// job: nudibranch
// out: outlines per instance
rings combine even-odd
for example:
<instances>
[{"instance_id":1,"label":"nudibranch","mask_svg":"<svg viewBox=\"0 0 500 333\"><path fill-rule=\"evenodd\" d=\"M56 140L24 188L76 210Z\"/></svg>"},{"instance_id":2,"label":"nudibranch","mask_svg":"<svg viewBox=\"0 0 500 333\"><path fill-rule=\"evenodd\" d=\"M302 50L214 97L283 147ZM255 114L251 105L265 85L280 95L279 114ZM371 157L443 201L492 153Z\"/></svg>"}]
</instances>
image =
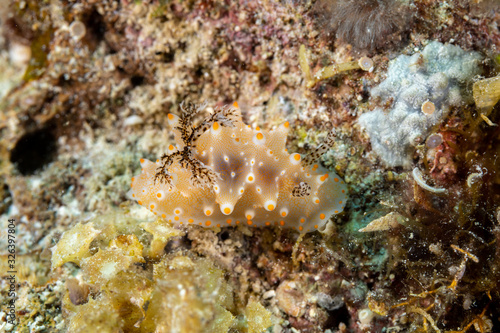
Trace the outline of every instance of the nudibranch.
<instances>
[{"instance_id":1,"label":"nudibranch","mask_svg":"<svg viewBox=\"0 0 500 333\"><path fill-rule=\"evenodd\" d=\"M297 153L289 154L285 146L290 123L286 122L269 131L244 124L236 102L234 106L219 107L197 126L192 125L194 115L204 110L205 106L181 105L181 115L168 114L168 122L175 134L175 145L170 145L167 153L155 162L144 159L140 160L142 169L140 174L132 178L131 195L138 203L157 215L173 223L186 225L193 224L205 227L219 227L243 224L253 227L276 225L297 230L302 233L313 231L322 227L333 214L337 214L344 209L347 198L347 188L343 180L333 172L328 172L314 161L332 145L334 136L330 134L326 141L305 157Z\"/></svg>"}]
</instances>

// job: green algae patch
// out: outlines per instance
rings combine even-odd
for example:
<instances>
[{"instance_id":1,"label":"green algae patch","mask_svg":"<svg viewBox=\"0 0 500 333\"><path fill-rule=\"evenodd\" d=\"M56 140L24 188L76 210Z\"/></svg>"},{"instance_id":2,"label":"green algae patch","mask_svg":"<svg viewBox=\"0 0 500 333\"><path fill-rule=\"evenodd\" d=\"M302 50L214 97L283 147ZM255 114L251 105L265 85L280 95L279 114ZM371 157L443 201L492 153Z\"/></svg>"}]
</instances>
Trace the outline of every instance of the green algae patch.
<instances>
[{"instance_id":1,"label":"green algae patch","mask_svg":"<svg viewBox=\"0 0 500 333\"><path fill-rule=\"evenodd\" d=\"M207 327L212 332L225 332L232 326L234 317L229 310L233 307L233 299L232 290L225 281L223 271L217 268L208 259L183 256L176 256L167 258L154 266L154 279L156 283L143 325L146 331L158 330L168 332L207 332Z\"/></svg>"},{"instance_id":2,"label":"green algae patch","mask_svg":"<svg viewBox=\"0 0 500 333\"><path fill-rule=\"evenodd\" d=\"M31 1L16 2L13 7L16 18L20 23L20 25L25 25L24 29L29 30L24 33L30 36L31 34L30 43L31 57L22 79L27 82L40 78L44 73L48 65L48 55L50 51L50 46L55 30L52 24L52 18L46 7L47 1Z\"/></svg>"},{"instance_id":3,"label":"green algae patch","mask_svg":"<svg viewBox=\"0 0 500 333\"><path fill-rule=\"evenodd\" d=\"M121 235L135 235L139 238L144 237L144 232L138 220L119 211L106 214L100 215L92 219L91 221L96 229L100 230L100 233L91 245L92 246L104 249L108 246L109 242Z\"/></svg>"},{"instance_id":4,"label":"green algae patch","mask_svg":"<svg viewBox=\"0 0 500 333\"><path fill-rule=\"evenodd\" d=\"M248 333L260 333L273 325L271 314L267 309L258 302L252 299L249 302L246 308L245 313L247 319L248 327Z\"/></svg>"},{"instance_id":5,"label":"green algae patch","mask_svg":"<svg viewBox=\"0 0 500 333\"><path fill-rule=\"evenodd\" d=\"M48 61L47 57L48 57L50 42L51 41L53 32L51 28L36 37L32 42L30 46L31 51L31 55L32 55L25 72L23 78L25 81L29 81L34 80L38 78L43 75L47 66Z\"/></svg>"},{"instance_id":6,"label":"green algae patch","mask_svg":"<svg viewBox=\"0 0 500 333\"><path fill-rule=\"evenodd\" d=\"M75 305L66 296L65 309L70 314L69 327L74 332L87 332L86 327L101 327L103 332L113 331L142 332L160 331L165 332L226 332L235 324L233 293L232 289L224 278L224 271L216 267L208 259L178 255L166 257L157 264L150 265L152 271L131 266L132 257L127 255L123 250L109 249L100 251L85 261L81 270L88 272L83 275L85 281L92 284L99 281L95 286L99 287L96 297L85 304ZM101 319L109 316L111 320L105 324ZM96 312L97 307L101 310L100 314ZM251 314L255 317L255 309Z\"/></svg>"},{"instance_id":7,"label":"green algae patch","mask_svg":"<svg viewBox=\"0 0 500 333\"><path fill-rule=\"evenodd\" d=\"M173 228L171 224L161 218L152 223L142 223L141 227L153 236L151 243L149 255L151 258L158 259L163 253L165 247L167 243L171 238L183 235L183 233L181 230Z\"/></svg>"},{"instance_id":8,"label":"green algae patch","mask_svg":"<svg viewBox=\"0 0 500 333\"><path fill-rule=\"evenodd\" d=\"M151 223L138 224L136 220L131 220L124 215L114 214L98 218L87 224L78 224L63 235L61 239L54 249L52 260L54 269L70 261L79 266L79 282L66 284L68 290L63 301L64 311L67 315L68 329L72 332L89 332L97 330L101 332L115 332L119 331L132 332L227 332L235 326L236 320L233 288L227 281L225 277L226 272L218 267L209 259L190 254L173 253L167 255L164 250L167 241L172 237L181 235L182 231L176 229L161 219ZM122 234L125 230L137 234Z\"/></svg>"},{"instance_id":9,"label":"green algae patch","mask_svg":"<svg viewBox=\"0 0 500 333\"><path fill-rule=\"evenodd\" d=\"M77 308L77 312L71 320L68 327L68 332L81 333L92 333L96 332L107 333L117 332L117 328L122 327L123 325L123 321L118 310L114 305L111 299L105 296L97 299L90 299L88 303L82 305Z\"/></svg>"},{"instance_id":10,"label":"green algae patch","mask_svg":"<svg viewBox=\"0 0 500 333\"><path fill-rule=\"evenodd\" d=\"M76 264L80 264L81 260L91 255L89 249L90 244L100 232L94 228L92 223L84 224L78 223L75 227L63 234L59 242L52 249L52 269L59 267L68 262L72 262Z\"/></svg>"},{"instance_id":11,"label":"green algae patch","mask_svg":"<svg viewBox=\"0 0 500 333\"><path fill-rule=\"evenodd\" d=\"M120 272L128 269L133 264L146 262L145 261L142 256L142 246L135 235L128 235L126 236L120 236L110 242L109 248L104 250L99 249L97 253L90 257L82 261L81 267L86 281L92 284L102 284L111 279Z\"/></svg>"},{"instance_id":12,"label":"green algae patch","mask_svg":"<svg viewBox=\"0 0 500 333\"><path fill-rule=\"evenodd\" d=\"M215 312L215 318L205 332L209 333L228 332L235 324L235 316L229 311L220 305L216 304L214 308Z\"/></svg>"}]
</instances>

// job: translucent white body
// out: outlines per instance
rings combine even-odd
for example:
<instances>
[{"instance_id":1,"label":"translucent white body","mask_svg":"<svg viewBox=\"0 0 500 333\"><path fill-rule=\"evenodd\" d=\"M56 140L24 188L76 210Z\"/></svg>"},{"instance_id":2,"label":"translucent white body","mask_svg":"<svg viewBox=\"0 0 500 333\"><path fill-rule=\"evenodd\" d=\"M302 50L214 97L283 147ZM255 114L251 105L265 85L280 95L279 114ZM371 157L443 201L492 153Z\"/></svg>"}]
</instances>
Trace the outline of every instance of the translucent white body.
<instances>
[{"instance_id":1,"label":"translucent white body","mask_svg":"<svg viewBox=\"0 0 500 333\"><path fill-rule=\"evenodd\" d=\"M212 187L194 187L191 182L192 173L175 163L167 170L173 179L173 188L162 182L154 182L154 178L161 161L153 162L141 158L142 173L132 178L132 195L134 199L157 215L174 223L185 224L195 224L207 227L215 227L232 226L243 223L250 226L263 226L276 225L295 229L301 232L310 232L322 227L328 220L331 215L339 213L344 209L347 198L347 189L343 181L333 172L328 173L316 164L305 168L301 164L302 158L298 153L290 154L284 149L289 126L286 122L270 132L258 128L253 129L243 123L238 111L235 127L224 127L215 122L195 143L195 157L220 175ZM309 194L298 198L292 195L293 189L303 182L310 186ZM169 146L169 153L184 149L179 131L174 129L177 144ZM179 117L169 114L169 124L174 128L178 123Z\"/></svg>"}]
</instances>

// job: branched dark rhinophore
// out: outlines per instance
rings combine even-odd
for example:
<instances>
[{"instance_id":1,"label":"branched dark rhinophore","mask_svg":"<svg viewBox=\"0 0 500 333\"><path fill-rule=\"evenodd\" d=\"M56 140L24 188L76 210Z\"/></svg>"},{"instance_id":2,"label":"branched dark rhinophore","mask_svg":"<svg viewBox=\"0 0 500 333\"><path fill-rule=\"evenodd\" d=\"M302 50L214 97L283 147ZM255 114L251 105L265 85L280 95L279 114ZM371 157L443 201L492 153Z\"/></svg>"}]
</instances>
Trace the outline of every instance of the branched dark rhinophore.
<instances>
[{"instance_id":1,"label":"branched dark rhinophore","mask_svg":"<svg viewBox=\"0 0 500 333\"><path fill-rule=\"evenodd\" d=\"M304 182L300 182L300 184L294 187L292 191L292 195L295 197L300 197L309 196L311 192L311 187L308 183Z\"/></svg>"},{"instance_id":2,"label":"branched dark rhinophore","mask_svg":"<svg viewBox=\"0 0 500 333\"><path fill-rule=\"evenodd\" d=\"M308 154L303 160L303 166L309 166L316 162L325 152L333 146L335 140L336 134L334 129L332 129L327 136L324 142L321 144L315 149Z\"/></svg>"},{"instance_id":3,"label":"branched dark rhinophore","mask_svg":"<svg viewBox=\"0 0 500 333\"><path fill-rule=\"evenodd\" d=\"M191 184L198 187L213 186L216 180L221 176L194 156L194 150L198 138L205 132L216 122L221 126L226 127L234 127L234 118L236 115L236 108L225 106L217 109L205 119L202 123L193 128L193 122L194 116L206 108L206 103L197 106L191 103L181 103L180 107L182 111L179 120L179 124L175 129L180 132L184 147L180 150L172 153L168 155L164 154L161 158L162 165L157 168L154 181L159 181L173 187L172 178L168 170L171 165L177 162L183 168L187 169L192 173Z\"/></svg>"},{"instance_id":4,"label":"branched dark rhinophore","mask_svg":"<svg viewBox=\"0 0 500 333\"><path fill-rule=\"evenodd\" d=\"M199 125L192 130L191 137L191 143L194 144L196 140L216 122L221 126L226 127L234 127L234 120L236 109L227 105L217 109Z\"/></svg>"},{"instance_id":5,"label":"branched dark rhinophore","mask_svg":"<svg viewBox=\"0 0 500 333\"><path fill-rule=\"evenodd\" d=\"M161 157L162 165L156 169L156 173L154 179L154 181L155 185L158 180L160 183L164 183L169 185L169 189L173 187L172 178L170 174L168 172L168 168L177 160L178 162L181 158L181 151L177 151L169 155L165 154Z\"/></svg>"}]
</instances>

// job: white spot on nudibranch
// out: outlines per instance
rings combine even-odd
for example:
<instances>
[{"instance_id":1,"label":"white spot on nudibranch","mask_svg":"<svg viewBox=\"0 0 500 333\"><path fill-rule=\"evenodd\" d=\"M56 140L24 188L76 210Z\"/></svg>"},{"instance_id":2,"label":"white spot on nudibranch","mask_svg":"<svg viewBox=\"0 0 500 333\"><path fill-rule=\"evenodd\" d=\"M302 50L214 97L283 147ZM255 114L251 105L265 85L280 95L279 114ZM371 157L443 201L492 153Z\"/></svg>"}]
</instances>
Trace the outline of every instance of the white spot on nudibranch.
<instances>
[{"instance_id":1,"label":"white spot on nudibranch","mask_svg":"<svg viewBox=\"0 0 500 333\"><path fill-rule=\"evenodd\" d=\"M255 181L255 175L253 173L249 173L246 178L246 182L249 183L254 183Z\"/></svg>"},{"instance_id":2,"label":"white spot on nudibranch","mask_svg":"<svg viewBox=\"0 0 500 333\"><path fill-rule=\"evenodd\" d=\"M225 215L230 215L233 211L234 210L234 206L233 205L229 203L225 203L226 204L222 204L220 207L221 212Z\"/></svg>"},{"instance_id":3,"label":"white spot on nudibranch","mask_svg":"<svg viewBox=\"0 0 500 333\"><path fill-rule=\"evenodd\" d=\"M252 139L253 143L257 145L261 145L265 144L266 140L265 136L260 132L258 132L258 133L254 135Z\"/></svg>"},{"instance_id":4,"label":"white spot on nudibranch","mask_svg":"<svg viewBox=\"0 0 500 333\"><path fill-rule=\"evenodd\" d=\"M264 208L268 211L273 211L276 207L276 201L272 200L269 200L264 203Z\"/></svg>"}]
</instances>

